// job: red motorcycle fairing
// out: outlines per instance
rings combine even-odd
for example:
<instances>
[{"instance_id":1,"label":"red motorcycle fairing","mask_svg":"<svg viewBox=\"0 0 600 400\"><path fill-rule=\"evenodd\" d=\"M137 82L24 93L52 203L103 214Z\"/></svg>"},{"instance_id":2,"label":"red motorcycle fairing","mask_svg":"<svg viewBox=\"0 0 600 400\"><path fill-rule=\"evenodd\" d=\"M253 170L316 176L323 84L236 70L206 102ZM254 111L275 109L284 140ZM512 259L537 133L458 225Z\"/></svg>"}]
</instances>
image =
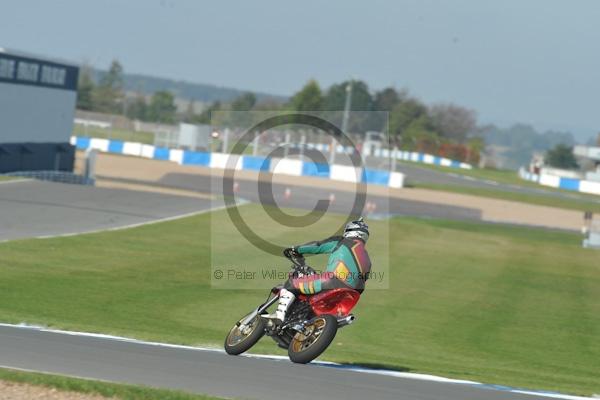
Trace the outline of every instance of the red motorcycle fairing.
<instances>
[{"instance_id":1,"label":"red motorcycle fairing","mask_svg":"<svg viewBox=\"0 0 600 400\"><path fill-rule=\"evenodd\" d=\"M311 296L301 295L297 296L301 300L308 300L314 312L317 316L327 314L339 317L347 316L357 303L360 297L360 293L355 290L347 288L335 288L337 289L326 290L320 293Z\"/></svg>"}]
</instances>

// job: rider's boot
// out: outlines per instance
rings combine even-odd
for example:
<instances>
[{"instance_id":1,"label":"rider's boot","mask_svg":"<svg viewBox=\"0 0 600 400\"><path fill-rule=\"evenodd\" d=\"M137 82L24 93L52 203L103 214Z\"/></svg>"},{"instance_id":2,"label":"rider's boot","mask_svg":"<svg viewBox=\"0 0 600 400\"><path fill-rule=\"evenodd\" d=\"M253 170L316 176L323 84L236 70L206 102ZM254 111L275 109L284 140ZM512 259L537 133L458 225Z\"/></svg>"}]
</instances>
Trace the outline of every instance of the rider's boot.
<instances>
[{"instance_id":1,"label":"rider's boot","mask_svg":"<svg viewBox=\"0 0 600 400\"><path fill-rule=\"evenodd\" d=\"M295 295L291 292L283 288L279 292L279 300L277 308L275 312L276 313L265 315L265 317L273 321L274 324L279 325L285 320L286 314L289 308L295 299Z\"/></svg>"}]
</instances>

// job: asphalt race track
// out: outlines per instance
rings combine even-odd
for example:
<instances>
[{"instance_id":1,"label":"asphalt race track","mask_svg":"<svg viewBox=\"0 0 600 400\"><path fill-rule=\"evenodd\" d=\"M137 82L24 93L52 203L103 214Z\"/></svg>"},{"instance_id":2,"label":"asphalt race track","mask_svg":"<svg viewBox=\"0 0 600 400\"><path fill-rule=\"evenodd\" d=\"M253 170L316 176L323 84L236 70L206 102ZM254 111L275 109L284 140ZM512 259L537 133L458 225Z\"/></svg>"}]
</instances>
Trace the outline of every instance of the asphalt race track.
<instances>
[{"instance_id":1,"label":"asphalt race track","mask_svg":"<svg viewBox=\"0 0 600 400\"><path fill-rule=\"evenodd\" d=\"M130 226L207 210L222 206L222 200L214 200L159 193L45 182L32 180L31 181L5 182L0 185L0 241L28 238L75 234ZM402 215L437 218L469 220L481 220L481 210L455 206L446 206L415 201L389 199L375 196L368 199L376 205L376 212L385 215ZM353 194L344 191L275 184L273 188L273 203L283 207L312 209L319 199L328 199L332 192L337 199L329 205L329 211L348 214L351 210L354 200ZM207 194L222 193L222 180L207 176L175 173L166 175L160 182L151 184L170 188L183 189ZM237 196L253 202L260 202L256 182L240 181ZM294 194L286 200L283 194L289 186ZM136 181L130 183L150 183Z\"/></svg>"},{"instance_id":2,"label":"asphalt race track","mask_svg":"<svg viewBox=\"0 0 600 400\"><path fill-rule=\"evenodd\" d=\"M348 214L351 210L354 200L354 194L346 191L333 189L309 188L305 186L296 186L292 184L272 184L272 190L274 202L261 201L258 187L255 181L239 180L236 196L252 202L266 204L276 204L280 207L286 207L302 209L312 209L319 199L327 200L331 194L335 194L335 201L329 205L329 211ZM376 206L375 213L386 215L398 215L447 219L470 220L481 220L481 213L479 209L456 206L452 206L400 199L392 199L381 196L369 196L367 200L373 202ZM205 175L182 173L168 173L159 182L150 182L131 180L117 180L126 183L140 183L157 185L169 188L187 190L218 195L223 194L223 180L218 177ZM291 189L292 196L286 200L284 195L287 188Z\"/></svg>"},{"instance_id":3,"label":"asphalt race track","mask_svg":"<svg viewBox=\"0 0 600 400\"><path fill-rule=\"evenodd\" d=\"M82 336L17 327L0 326L0 362L1 366L95 379L174 389L217 396L250 399L275 400L335 399L352 400L376 399L411 400L472 400L491 399L531 400L547 398L541 396L494 390L481 386L420 380L365 373L318 365L297 365L285 360L278 360L229 356L221 352L188 348L169 347L97 337Z\"/></svg>"},{"instance_id":4,"label":"asphalt race track","mask_svg":"<svg viewBox=\"0 0 600 400\"><path fill-rule=\"evenodd\" d=\"M164 194L117 189L100 188L80 185L32 181L5 182L0 185L0 241L34 237L60 235L123 227L128 225L144 223L185 214L207 210L215 204L210 200Z\"/></svg>"}]
</instances>

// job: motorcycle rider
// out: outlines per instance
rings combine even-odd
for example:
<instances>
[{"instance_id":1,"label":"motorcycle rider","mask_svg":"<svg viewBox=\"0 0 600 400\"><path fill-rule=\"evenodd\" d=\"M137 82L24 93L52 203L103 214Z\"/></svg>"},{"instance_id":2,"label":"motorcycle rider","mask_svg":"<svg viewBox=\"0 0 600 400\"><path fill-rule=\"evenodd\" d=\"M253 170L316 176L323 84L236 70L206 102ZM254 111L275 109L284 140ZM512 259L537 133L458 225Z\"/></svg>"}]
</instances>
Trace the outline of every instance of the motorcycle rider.
<instances>
[{"instance_id":1,"label":"motorcycle rider","mask_svg":"<svg viewBox=\"0 0 600 400\"><path fill-rule=\"evenodd\" d=\"M369 236L368 226L362 218L347 223L342 236L333 236L324 240L311 242L284 250L284 255L293 257L300 265L304 265L304 255L325 254L330 254L325 272L299 276L291 276L286 282L280 292L278 306L275 313L265 316L278 325L284 321L288 310L298 294L313 295L322 291L337 288L351 288L362 293L365 287L365 283L369 276L371 267L371 262L365 246Z\"/></svg>"}]
</instances>

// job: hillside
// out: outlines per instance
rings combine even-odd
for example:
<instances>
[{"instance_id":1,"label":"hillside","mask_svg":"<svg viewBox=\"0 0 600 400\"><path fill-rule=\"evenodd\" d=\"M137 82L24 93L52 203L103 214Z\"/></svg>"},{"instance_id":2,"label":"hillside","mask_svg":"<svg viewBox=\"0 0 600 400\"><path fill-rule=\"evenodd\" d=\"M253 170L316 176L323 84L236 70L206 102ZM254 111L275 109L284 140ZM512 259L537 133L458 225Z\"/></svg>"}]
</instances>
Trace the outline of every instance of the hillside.
<instances>
[{"instance_id":1,"label":"hillside","mask_svg":"<svg viewBox=\"0 0 600 400\"><path fill-rule=\"evenodd\" d=\"M224 87L208 84L194 83L183 81L131 73L124 73L125 90L132 91L141 92L145 94L151 94L157 91L166 90L173 92L177 98L192 99L199 102L212 102L217 101L226 102L234 99L247 91L238 89ZM258 92L253 92L259 101L271 100L280 101L285 101L287 97ZM106 73L106 71L94 69L94 73L97 83Z\"/></svg>"}]
</instances>

